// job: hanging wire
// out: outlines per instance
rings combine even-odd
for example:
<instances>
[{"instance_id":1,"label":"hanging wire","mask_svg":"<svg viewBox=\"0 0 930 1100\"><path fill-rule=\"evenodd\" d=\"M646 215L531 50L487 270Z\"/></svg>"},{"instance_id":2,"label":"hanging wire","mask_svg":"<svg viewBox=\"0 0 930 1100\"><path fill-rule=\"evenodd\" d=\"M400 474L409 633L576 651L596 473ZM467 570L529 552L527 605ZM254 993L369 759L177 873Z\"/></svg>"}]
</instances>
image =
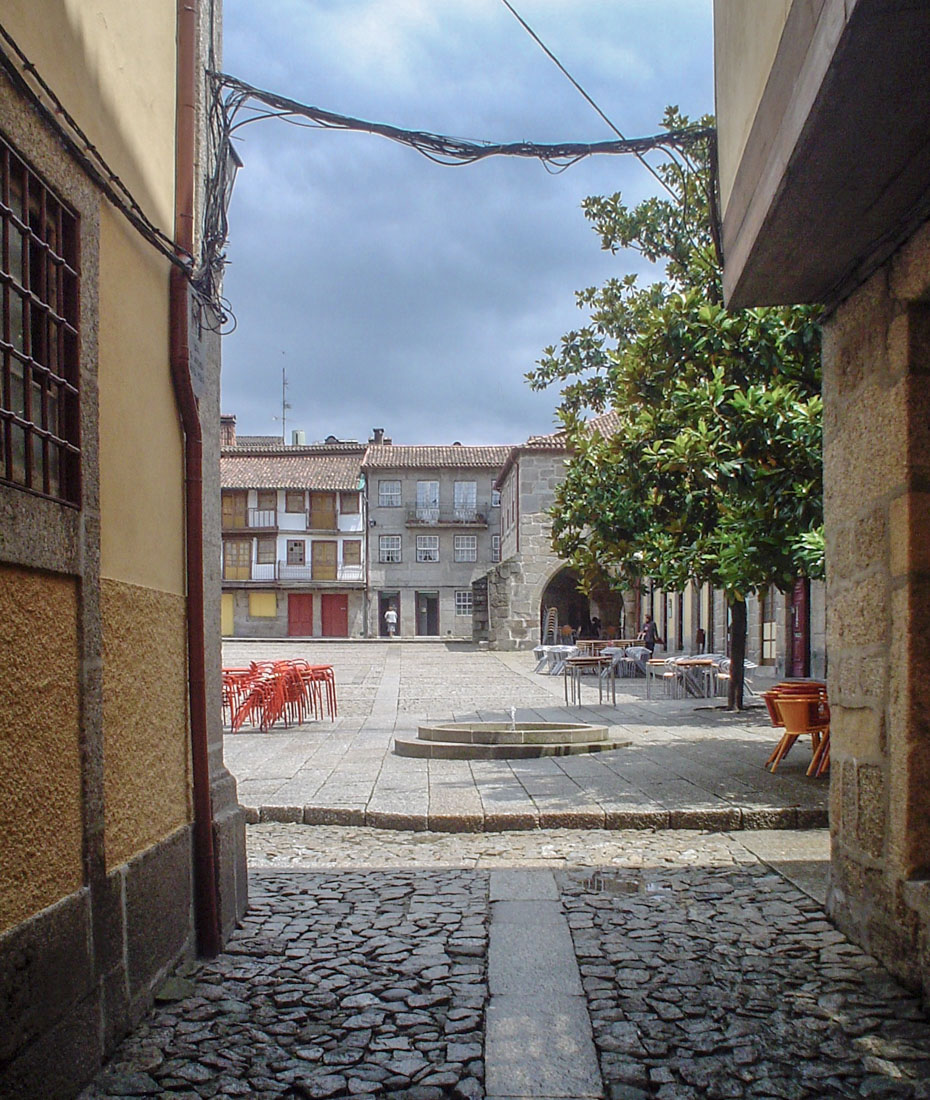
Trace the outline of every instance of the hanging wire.
<instances>
[{"instance_id":1,"label":"hanging wire","mask_svg":"<svg viewBox=\"0 0 930 1100\"><path fill-rule=\"evenodd\" d=\"M519 14L508 0L501 1L514 17L559 69L614 133L622 140L626 140L623 134L595 101L565 67L524 19ZM677 196L662 177L644 157L641 152L631 150L634 154L659 183L677 202Z\"/></svg>"},{"instance_id":2,"label":"hanging wire","mask_svg":"<svg viewBox=\"0 0 930 1100\"><path fill-rule=\"evenodd\" d=\"M252 85L228 74L212 71L207 74L213 88L209 100L209 120L211 136L210 168L206 188L203 249L193 282L205 299L219 302L228 232L228 201L233 182L231 175L239 160L232 147L232 135L247 124L273 117L294 125L369 133L406 145L437 164L452 166L468 164L495 156L511 156L537 159L551 172L561 172L587 156L633 154L642 159L642 153L655 149L687 157L687 150L709 140L714 131L706 127L691 127L642 138L627 139L611 124L620 139L593 143L498 143L449 137L424 131L410 130L327 111ZM226 307L221 312L221 324L235 323Z\"/></svg>"}]
</instances>

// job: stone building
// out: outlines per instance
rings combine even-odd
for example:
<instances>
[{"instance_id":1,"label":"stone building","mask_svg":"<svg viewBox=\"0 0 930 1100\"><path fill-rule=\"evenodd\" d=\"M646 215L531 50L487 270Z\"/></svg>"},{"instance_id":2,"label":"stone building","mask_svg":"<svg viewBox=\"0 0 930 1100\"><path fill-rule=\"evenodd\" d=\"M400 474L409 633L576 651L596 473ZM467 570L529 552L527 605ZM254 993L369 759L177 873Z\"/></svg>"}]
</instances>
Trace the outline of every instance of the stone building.
<instances>
[{"instance_id":1,"label":"stone building","mask_svg":"<svg viewBox=\"0 0 930 1100\"><path fill-rule=\"evenodd\" d=\"M366 530L361 465L366 450L363 444L335 440L313 445L285 445L281 439L235 438L235 417L223 417L223 443L221 462L223 559L222 574L222 633L226 636L359 637L365 632L367 593Z\"/></svg>"},{"instance_id":2,"label":"stone building","mask_svg":"<svg viewBox=\"0 0 930 1100\"><path fill-rule=\"evenodd\" d=\"M830 914L841 928L886 963L902 981L930 992L930 673L930 322L930 147L925 139L930 121L930 5L881 0L789 0L763 5L715 0L715 40L720 192L726 299L733 306L817 301L825 306L823 357L825 418L824 478L827 539L829 686L832 715Z\"/></svg>"},{"instance_id":3,"label":"stone building","mask_svg":"<svg viewBox=\"0 0 930 1100\"><path fill-rule=\"evenodd\" d=\"M384 614L390 605L398 614L397 634L402 637L448 637L471 640L473 632L473 581L484 574L500 556L500 505L494 482L510 448L493 446L394 446L378 428L370 441L362 466L366 481L370 604L367 630L372 637L386 634Z\"/></svg>"},{"instance_id":4,"label":"stone building","mask_svg":"<svg viewBox=\"0 0 930 1100\"><path fill-rule=\"evenodd\" d=\"M501 562L476 583L476 599L486 600L487 612L475 620L475 640L487 641L495 649L526 649L537 645L543 636L547 612L554 608L559 628L569 626L575 634L590 634L592 618L600 620L603 636L636 636L647 613L654 617L664 642L660 654L690 653L699 650L698 631L704 632L703 650L729 652L729 622L725 597L708 585L689 585L684 592L668 592L646 580L635 590L620 595L605 591L587 596L578 590L578 577L552 549L550 511L571 453L563 434L533 436L518 447L511 448L496 481L501 503ZM799 580L792 592L785 594L773 589L759 598L749 598L747 609L747 658L759 666L756 678L783 676L823 676L826 665L825 632L825 588L822 583ZM593 431L610 432L615 423L615 414L607 413L591 421Z\"/></svg>"},{"instance_id":5,"label":"stone building","mask_svg":"<svg viewBox=\"0 0 930 1100\"><path fill-rule=\"evenodd\" d=\"M193 951L215 953L245 907L244 819L222 760L218 645L219 629L218 342L173 255L193 255L204 147L200 141L205 53L219 46L207 4L127 4L119 0L90 0L77 4L6 0L0 56L0 615L3 625L0 725L0 1096L49 1100L72 1095L150 1004L156 984Z\"/></svg>"}]
</instances>

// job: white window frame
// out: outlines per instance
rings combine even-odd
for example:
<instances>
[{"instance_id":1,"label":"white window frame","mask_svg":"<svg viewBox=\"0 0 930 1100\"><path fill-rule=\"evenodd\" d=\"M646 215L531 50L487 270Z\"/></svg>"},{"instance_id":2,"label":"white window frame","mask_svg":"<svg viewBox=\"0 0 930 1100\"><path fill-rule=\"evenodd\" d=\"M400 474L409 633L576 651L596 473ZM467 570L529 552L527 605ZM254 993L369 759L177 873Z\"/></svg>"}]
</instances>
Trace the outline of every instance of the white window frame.
<instances>
[{"instance_id":1,"label":"white window frame","mask_svg":"<svg viewBox=\"0 0 930 1100\"><path fill-rule=\"evenodd\" d=\"M402 537L398 535L379 535L379 563L398 563L402 561Z\"/></svg>"},{"instance_id":2,"label":"white window frame","mask_svg":"<svg viewBox=\"0 0 930 1100\"><path fill-rule=\"evenodd\" d=\"M492 534L491 539L491 553L490 560L493 562L501 562L501 534Z\"/></svg>"},{"instance_id":3,"label":"white window frame","mask_svg":"<svg viewBox=\"0 0 930 1100\"><path fill-rule=\"evenodd\" d=\"M477 536L473 535L454 535L454 561L459 562L477 562Z\"/></svg>"},{"instance_id":4,"label":"white window frame","mask_svg":"<svg viewBox=\"0 0 930 1100\"><path fill-rule=\"evenodd\" d=\"M491 506L492 508L501 506L501 494L500 490L492 488L491 493Z\"/></svg>"},{"instance_id":5,"label":"white window frame","mask_svg":"<svg viewBox=\"0 0 930 1100\"><path fill-rule=\"evenodd\" d=\"M402 504L402 485L400 480L394 479L379 480L378 487L378 503L379 507L400 507Z\"/></svg>"},{"instance_id":6,"label":"white window frame","mask_svg":"<svg viewBox=\"0 0 930 1100\"><path fill-rule=\"evenodd\" d=\"M439 562L439 536L435 535L418 535L416 538L416 561L419 563L432 563Z\"/></svg>"},{"instance_id":7,"label":"white window frame","mask_svg":"<svg viewBox=\"0 0 930 1100\"><path fill-rule=\"evenodd\" d=\"M455 604L455 612L456 616L473 616L473 594L470 588L465 590L456 590L454 594Z\"/></svg>"},{"instance_id":8,"label":"white window frame","mask_svg":"<svg viewBox=\"0 0 930 1100\"><path fill-rule=\"evenodd\" d=\"M457 520L472 521L477 513L477 481L455 481L453 485L453 505L454 515Z\"/></svg>"}]
</instances>

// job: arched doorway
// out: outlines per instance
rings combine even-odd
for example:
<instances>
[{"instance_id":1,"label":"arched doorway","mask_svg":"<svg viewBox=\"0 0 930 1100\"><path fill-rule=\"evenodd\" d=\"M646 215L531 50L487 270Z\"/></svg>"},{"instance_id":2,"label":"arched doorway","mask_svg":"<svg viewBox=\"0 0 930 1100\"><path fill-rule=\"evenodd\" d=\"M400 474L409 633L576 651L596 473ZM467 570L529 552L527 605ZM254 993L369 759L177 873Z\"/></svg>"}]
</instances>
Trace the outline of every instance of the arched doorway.
<instances>
[{"instance_id":1,"label":"arched doorway","mask_svg":"<svg viewBox=\"0 0 930 1100\"><path fill-rule=\"evenodd\" d=\"M591 608L588 597L578 589L579 579L575 571L568 567L564 567L555 574L549 582L543 592L540 609L541 638L545 625L545 619L548 609L554 607L558 611L558 627L571 626L576 636L592 637Z\"/></svg>"}]
</instances>

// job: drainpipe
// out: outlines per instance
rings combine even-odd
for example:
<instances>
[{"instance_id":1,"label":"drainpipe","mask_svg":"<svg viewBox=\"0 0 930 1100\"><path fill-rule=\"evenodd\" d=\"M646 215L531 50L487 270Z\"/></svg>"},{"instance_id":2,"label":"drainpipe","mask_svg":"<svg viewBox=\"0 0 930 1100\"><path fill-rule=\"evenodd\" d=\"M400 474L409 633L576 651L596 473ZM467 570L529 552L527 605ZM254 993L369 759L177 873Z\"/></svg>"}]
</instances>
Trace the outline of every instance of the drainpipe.
<instances>
[{"instance_id":1,"label":"drainpipe","mask_svg":"<svg viewBox=\"0 0 930 1100\"><path fill-rule=\"evenodd\" d=\"M188 282L184 271L173 266L170 275L170 354L172 383L184 434L185 462L187 607L187 635L190 726L192 754L194 822L195 921L198 951L205 958L217 955L221 945L208 749L204 626L202 437L199 411L190 375ZM194 246L194 163L196 112L197 0L177 0L177 85L175 237L181 256L192 257Z\"/></svg>"}]
</instances>

